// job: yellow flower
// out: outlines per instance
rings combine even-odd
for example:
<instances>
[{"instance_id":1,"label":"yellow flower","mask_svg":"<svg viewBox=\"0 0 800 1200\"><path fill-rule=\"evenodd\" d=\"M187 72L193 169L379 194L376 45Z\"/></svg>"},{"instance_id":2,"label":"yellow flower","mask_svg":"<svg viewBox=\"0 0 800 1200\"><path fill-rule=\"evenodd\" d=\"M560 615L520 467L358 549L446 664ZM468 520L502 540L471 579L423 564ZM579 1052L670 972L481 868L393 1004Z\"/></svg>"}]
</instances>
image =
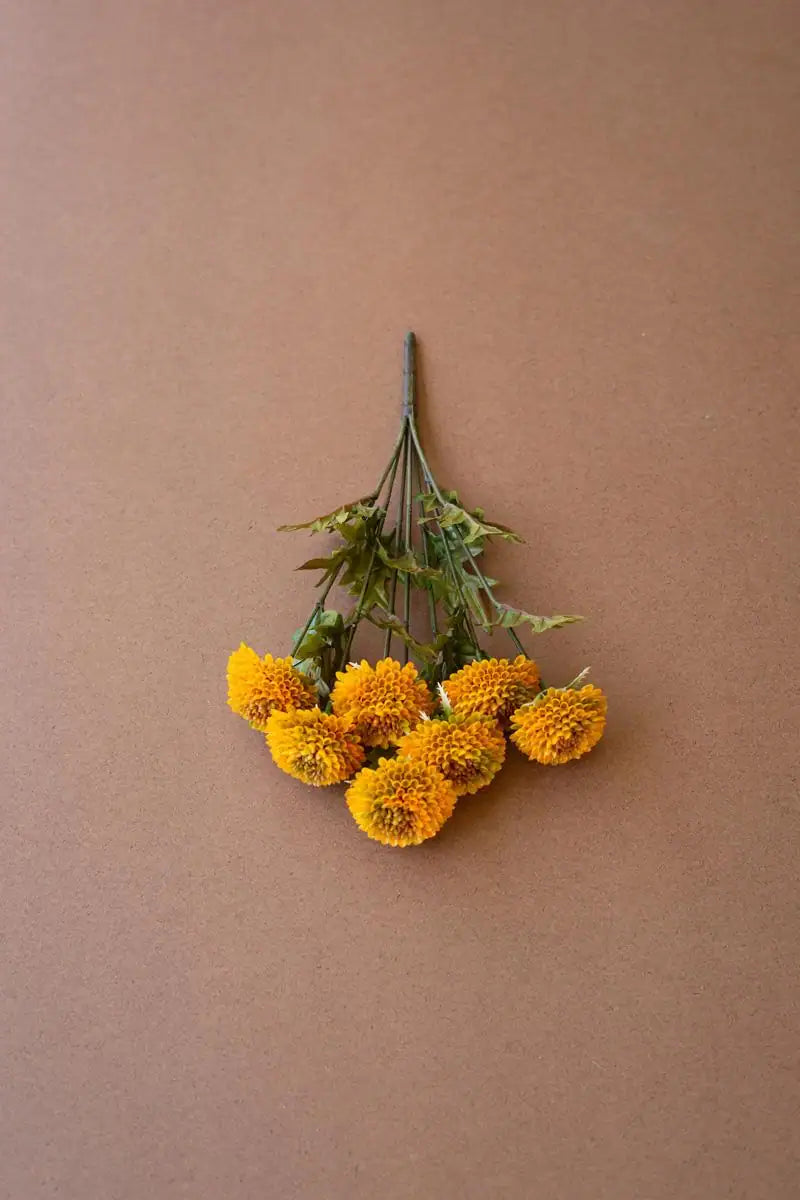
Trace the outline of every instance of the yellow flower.
<instances>
[{"instance_id":1,"label":"yellow flower","mask_svg":"<svg viewBox=\"0 0 800 1200\"><path fill-rule=\"evenodd\" d=\"M528 705L519 709L512 717L512 740L529 759L548 765L560 764L580 757L592 749L602 737L606 721L607 701L602 691L593 685L586 685L578 690L558 688L549 688Z\"/></svg>"},{"instance_id":2,"label":"yellow flower","mask_svg":"<svg viewBox=\"0 0 800 1200\"><path fill-rule=\"evenodd\" d=\"M269 653L262 660L254 650L242 643L229 657L227 673L229 707L249 722L253 728L265 732L268 717L274 710L283 711L293 708L309 708L316 703L316 690L293 666L291 657L274 659Z\"/></svg>"},{"instance_id":3,"label":"yellow flower","mask_svg":"<svg viewBox=\"0 0 800 1200\"><path fill-rule=\"evenodd\" d=\"M314 786L326 786L343 782L352 776L363 764L365 752L355 736L350 721L325 713L316 707L308 710L295 710L288 712L273 712L267 723L266 739L274 760L278 767L295 778Z\"/></svg>"},{"instance_id":4,"label":"yellow flower","mask_svg":"<svg viewBox=\"0 0 800 1200\"><path fill-rule=\"evenodd\" d=\"M388 747L417 725L421 718L420 713L430 714L433 709L433 701L425 682L418 677L417 669L411 662L401 667L400 663L388 658L377 662L374 668L365 660L359 664L350 664L345 671L337 672L337 680L331 695L332 708L337 715L352 717L363 744L372 747Z\"/></svg>"},{"instance_id":5,"label":"yellow flower","mask_svg":"<svg viewBox=\"0 0 800 1200\"><path fill-rule=\"evenodd\" d=\"M503 764L506 750L506 742L502 731L495 721L479 715L466 716L454 714L448 718L423 721L399 742L398 753L437 769L453 785L457 795L475 792L489 784Z\"/></svg>"},{"instance_id":6,"label":"yellow flower","mask_svg":"<svg viewBox=\"0 0 800 1200\"><path fill-rule=\"evenodd\" d=\"M347 790L346 798L349 809L359 827L371 838L386 845L397 846L416 845L437 834L452 813L456 800L455 789L438 771L424 763L405 758L386 759L382 757L376 769L363 769Z\"/></svg>"},{"instance_id":7,"label":"yellow flower","mask_svg":"<svg viewBox=\"0 0 800 1200\"><path fill-rule=\"evenodd\" d=\"M465 714L476 713L491 717L505 727L513 711L536 696L541 685L538 667L534 661L521 655L512 662L504 659L493 659L476 661L464 667L446 680L444 686L454 711Z\"/></svg>"}]
</instances>

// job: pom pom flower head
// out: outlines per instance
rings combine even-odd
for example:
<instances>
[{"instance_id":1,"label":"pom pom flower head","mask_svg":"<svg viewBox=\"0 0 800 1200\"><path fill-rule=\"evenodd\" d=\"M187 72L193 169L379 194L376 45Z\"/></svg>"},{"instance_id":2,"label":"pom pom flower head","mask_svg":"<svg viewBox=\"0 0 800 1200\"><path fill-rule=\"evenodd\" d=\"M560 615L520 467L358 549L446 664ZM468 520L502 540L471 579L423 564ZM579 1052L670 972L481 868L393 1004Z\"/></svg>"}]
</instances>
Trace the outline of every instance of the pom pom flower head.
<instances>
[{"instance_id":1,"label":"pom pom flower head","mask_svg":"<svg viewBox=\"0 0 800 1200\"><path fill-rule=\"evenodd\" d=\"M446 685L448 696L455 712L465 714L480 714L493 718L505 726L512 713L524 703L534 698L540 689L541 684L538 667L534 661L520 654L512 661L494 658L470 663L448 679Z\"/></svg>"},{"instance_id":2,"label":"pom pom flower head","mask_svg":"<svg viewBox=\"0 0 800 1200\"><path fill-rule=\"evenodd\" d=\"M607 706L606 697L598 687L587 685L579 688L549 688L538 696L533 702L522 707L512 717L513 731L510 738L529 759L547 765L562 764L580 757L589 752L601 738L605 727Z\"/></svg>"},{"instance_id":3,"label":"pom pom flower head","mask_svg":"<svg viewBox=\"0 0 800 1200\"><path fill-rule=\"evenodd\" d=\"M339 672L331 697L333 711L340 716L348 716L353 720L365 746L387 748L420 722L422 714L429 715L433 710L433 699L425 682L419 678L417 669L412 663L402 664L386 657L373 667L365 659L359 664L349 664L345 671Z\"/></svg>"},{"instance_id":4,"label":"pom pom flower head","mask_svg":"<svg viewBox=\"0 0 800 1200\"><path fill-rule=\"evenodd\" d=\"M490 783L503 764L506 751L505 737L498 724L489 718L478 715L464 715L454 714L438 719L423 721L399 742L398 754L435 768L452 784L457 795L476 792Z\"/></svg>"},{"instance_id":5,"label":"pom pom flower head","mask_svg":"<svg viewBox=\"0 0 800 1200\"><path fill-rule=\"evenodd\" d=\"M354 735L350 721L323 712L317 707L306 710L298 709L287 713L274 711L267 723L266 739L276 765L291 776L314 786L327 786L343 782L352 777L363 763L365 755L363 747Z\"/></svg>"},{"instance_id":6,"label":"pom pom flower head","mask_svg":"<svg viewBox=\"0 0 800 1200\"><path fill-rule=\"evenodd\" d=\"M310 708L316 703L316 690L294 667L291 657L275 658L269 653L262 660L254 650L242 643L229 657L227 674L229 707L249 722L254 729L265 732L269 715L274 711L285 711L291 708Z\"/></svg>"},{"instance_id":7,"label":"pom pom flower head","mask_svg":"<svg viewBox=\"0 0 800 1200\"><path fill-rule=\"evenodd\" d=\"M261 656L243 643L230 655L227 674L229 707L262 733L277 767L314 788L329 788L367 836L387 846L414 846L436 835L453 812L457 797L477 792L491 783L503 765L509 736L527 757L544 764L563 763L588 752L602 735L607 710L604 694L579 676L566 688L543 688L538 668L520 635L538 635L582 619L573 615L540 616L498 598L498 582L484 573L484 553L493 541L521 542L520 537L438 484L421 444L415 409L416 387L415 336L409 332L404 344L402 412L398 439L373 491L307 522L280 528L326 535L334 543L297 569L319 571L319 595L305 624L293 635L289 657ZM367 622L383 633L383 655L373 664L353 653L354 641ZM508 638L510 657L490 656L484 638ZM335 586L348 598L341 611L327 600Z\"/></svg>"},{"instance_id":8,"label":"pom pom flower head","mask_svg":"<svg viewBox=\"0 0 800 1200\"><path fill-rule=\"evenodd\" d=\"M383 759L375 769L363 769L347 790L346 797L348 807L357 824L369 837L386 845L400 847L416 845L437 834L454 809L456 798L455 788L438 771L425 763L405 758Z\"/></svg>"}]
</instances>

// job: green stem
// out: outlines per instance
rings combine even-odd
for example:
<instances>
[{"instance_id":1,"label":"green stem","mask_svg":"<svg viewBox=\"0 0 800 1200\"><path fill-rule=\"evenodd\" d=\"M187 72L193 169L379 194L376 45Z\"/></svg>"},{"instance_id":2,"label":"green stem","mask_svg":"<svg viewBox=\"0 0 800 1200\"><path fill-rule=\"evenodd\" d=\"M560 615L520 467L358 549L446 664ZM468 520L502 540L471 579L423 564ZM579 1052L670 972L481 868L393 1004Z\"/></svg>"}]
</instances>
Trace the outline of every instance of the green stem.
<instances>
[{"instance_id":1,"label":"green stem","mask_svg":"<svg viewBox=\"0 0 800 1200\"><path fill-rule=\"evenodd\" d=\"M403 554L413 553L411 530L413 498L412 469L412 446L409 439L408 443L408 451L405 462L404 503ZM404 590L403 623L407 633L411 633L411 575L407 570L404 575ZM404 662L409 662L409 648L408 643L404 641Z\"/></svg>"},{"instance_id":2,"label":"green stem","mask_svg":"<svg viewBox=\"0 0 800 1200\"><path fill-rule=\"evenodd\" d=\"M393 449L392 454L376 488L369 498L373 502L377 499L387 478L392 470L396 469L396 465L403 445L406 434L406 422L404 418L397 440ZM389 495L391 495L391 486L390 484ZM386 507L388 507L388 496L387 503Z\"/></svg>"},{"instance_id":3,"label":"green stem","mask_svg":"<svg viewBox=\"0 0 800 1200\"><path fill-rule=\"evenodd\" d=\"M576 689L583 685L590 672L590 667L586 667L571 681L561 690Z\"/></svg>"},{"instance_id":4,"label":"green stem","mask_svg":"<svg viewBox=\"0 0 800 1200\"><path fill-rule=\"evenodd\" d=\"M378 548L386 519L397 472L399 460L399 445L394 456L394 461L390 464L388 489L386 503L375 529L372 553L370 559L354 614L351 620L348 636L343 652L340 667L348 660L356 629L362 617L364 603L375 566Z\"/></svg>"},{"instance_id":5,"label":"green stem","mask_svg":"<svg viewBox=\"0 0 800 1200\"><path fill-rule=\"evenodd\" d=\"M439 525L440 534L444 548L450 574L457 591L468 629L475 645L478 645L477 633L474 627L472 616L464 590L460 572L454 561L451 548L448 541L446 531Z\"/></svg>"},{"instance_id":6,"label":"green stem","mask_svg":"<svg viewBox=\"0 0 800 1200\"><path fill-rule=\"evenodd\" d=\"M333 586L340 572L342 564L339 564L317 600L305 625L292 642L292 653L293 657L297 648L302 642L311 626L317 614L323 610L324 602Z\"/></svg>"},{"instance_id":7,"label":"green stem","mask_svg":"<svg viewBox=\"0 0 800 1200\"><path fill-rule=\"evenodd\" d=\"M433 492L441 506L445 506L447 502L436 481L422 449L420 440L412 411L409 418L410 432L424 471L426 482ZM464 535L457 523L453 528L467 553L478 580L497 613L501 613L503 609L477 563L469 552ZM528 657L525 647L513 629L507 627L506 631L519 652Z\"/></svg>"},{"instance_id":8,"label":"green stem","mask_svg":"<svg viewBox=\"0 0 800 1200\"><path fill-rule=\"evenodd\" d=\"M367 498L367 502L375 504L387 479L391 475L385 507L388 509L402 446L405 435L405 421L388 462L375 489ZM315 603L303 628L294 639L292 645L292 656L302 642L318 613L323 610L325 600L336 582L344 564L340 563L337 567Z\"/></svg>"},{"instance_id":9,"label":"green stem","mask_svg":"<svg viewBox=\"0 0 800 1200\"><path fill-rule=\"evenodd\" d=\"M529 658L528 652L516 633L513 629L507 627L506 632L522 656L526 658Z\"/></svg>"},{"instance_id":10,"label":"green stem","mask_svg":"<svg viewBox=\"0 0 800 1200\"><path fill-rule=\"evenodd\" d=\"M374 504L377 500L387 478L391 475L386 504L387 509L389 504L400 453L405 435L405 421L388 462L375 489L367 498L368 502ZM293 640L292 647L292 656L303 640L317 615L323 610L325 600L336 582L344 564L340 563L337 567L315 603L303 628Z\"/></svg>"},{"instance_id":11,"label":"green stem","mask_svg":"<svg viewBox=\"0 0 800 1200\"><path fill-rule=\"evenodd\" d=\"M401 433L397 448L403 444L403 462L402 485L397 524L401 554L411 549L410 536L412 493L411 482L412 460L410 436L410 423L413 419L416 388L415 350L417 341L413 332L407 332L404 342L403 367L403 401ZM406 571L404 585L404 625L406 632L410 632L410 575ZM389 611L394 614L397 586L397 571L392 578ZM393 632L389 627L384 642L384 657L389 657ZM404 642L404 660L408 663L409 647Z\"/></svg>"},{"instance_id":12,"label":"green stem","mask_svg":"<svg viewBox=\"0 0 800 1200\"><path fill-rule=\"evenodd\" d=\"M422 447L416 424L415 404L411 403L407 407L409 432L418 457L419 466L426 486L430 487L442 507L447 503L435 479ZM456 587L463 608L468 629L475 645L479 644L469 605L465 595L459 572L453 559L445 530L439 525L440 532L446 555L451 576ZM413 399L416 380L414 357L415 338L412 332L406 336L405 349L405 377L410 380L411 394Z\"/></svg>"},{"instance_id":13,"label":"green stem","mask_svg":"<svg viewBox=\"0 0 800 1200\"><path fill-rule=\"evenodd\" d=\"M433 585L431 579L426 579L425 583L428 602L432 639L436 639L438 635L438 620ZM430 568L429 539L429 533L426 525L422 523L421 527L423 563L426 568ZM416 462L417 481L420 492L424 490L422 475L422 469L418 456ZM420 516L425 517L424 504L420 500Z\"/></svg>"},{"instance_id":14,"label":"green stem","mask_svg":"<svg viewBox=\"0 0 800 1200\"><path fill-rule=\"evenodd\" d=\"M470 608L466 597L461 579L461 573L456 566L452 556L446 530L439 523L439 529L446 556L451 577L458 592L468 629L476 646L478 645L477 633L475 629ZM438 486L422 449L413 414L409 422L410 433L416 449L424 481L425 486L431 489L442 507L447 503Z\"/></svg>"},{"instance_id":15,"label":"green stem","mask_svg":"<svg viewBox=\"0 0 800 1200\"><path fill-rule=\"evenodd\" d=\"M400 543L402 538L404 508L406 491L407 463L410 452L410 443L408 435L408 420L404 414L403 421L403 438L402 451L403 463L401 475L401 489L399 499L396 532L398 536L398 550L402 551ZM392 575L391 588L389 598L389 613L394 614L396 598L398 574L395 570ZM392 629L387 628L384 643L384 658L389 658L392 638Z\"/></svg>"},{"instance_id":16,"label":"green stem","mask_svg":"<svg viewBox=\"0 0 800 1200\"><path fill-rule=\"evenodd\" d=\"M472 568L484 591L498 613L503 611L502 605L496 598L492 588L475 559L470 556ZM508 635L521 654L528 657L524 646L513 628L504 627ZM456 533L465 549L467 549L465 538L458 525L455 525Z\"/></svg>"}]
</instances>

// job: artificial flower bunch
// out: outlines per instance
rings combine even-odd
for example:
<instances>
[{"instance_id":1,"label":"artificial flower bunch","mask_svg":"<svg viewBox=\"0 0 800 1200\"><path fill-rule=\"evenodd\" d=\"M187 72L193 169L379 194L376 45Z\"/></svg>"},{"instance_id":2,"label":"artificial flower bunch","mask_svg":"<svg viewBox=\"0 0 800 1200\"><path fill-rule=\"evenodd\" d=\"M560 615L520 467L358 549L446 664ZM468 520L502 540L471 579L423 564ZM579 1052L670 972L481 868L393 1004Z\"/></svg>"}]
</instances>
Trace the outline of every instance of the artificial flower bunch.
<instances>
[{"instance_id":1,"label":"artificial flower bunch","mask_svg":"<svg viewBox=\"0 0 800 1200\"><path fill-rule=\"evenodd\" d=\"M286 658L261 657L243 643L228 662L228 704L264 736L277 767L316 788L347 784L345 800L358 826L374 840L390 846L416 845L437 834L454 810L457 799L488 786L504 763L508 739L530 760L547 765L562 764L588 753L603 736L607 704L602 690L586 682L586 670L565 687L544 687L535 661L527 653L517 631L522 625L537 634L581 619L576 616L539 617L499 601L478 560L491 537L521 541L510 529L487 521L481 509L464 509L455 493L438 487L422 450L415 418L415 338L405 338L403 411L400 436L374 493L303 525L282 527L335 534L339 540L328 557L311 559L299 569L322 569L321 595ZM353 640L362 620L384 631L384 656L375 663L350 661ZM488 634L504 629L518 652L513 658L490 657L480 643L478 629ZM347 615L324 604L335 582L356 598ZM399 478L399 501L393 526L387 530L395 485ZM390 656L395 637L404 662ZM427 641L417 635L424 615Z\"/></svg>"}]
</instances>

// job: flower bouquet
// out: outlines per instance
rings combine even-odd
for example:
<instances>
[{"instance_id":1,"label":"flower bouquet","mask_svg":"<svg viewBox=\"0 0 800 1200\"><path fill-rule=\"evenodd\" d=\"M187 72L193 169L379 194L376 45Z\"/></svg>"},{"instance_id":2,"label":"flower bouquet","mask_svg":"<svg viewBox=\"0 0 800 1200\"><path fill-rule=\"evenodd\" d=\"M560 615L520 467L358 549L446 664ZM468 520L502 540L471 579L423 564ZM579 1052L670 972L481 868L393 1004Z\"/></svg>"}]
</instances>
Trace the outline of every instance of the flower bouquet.
<instances>
[{"instance_id":1,"label":"flower bouquet","mask_svg":"<svg viewBox=\"0 0 800 1200\"><path fill-rule=\"evenodd\" d=\"M315 788L346 784L345 802L356 823L369 837L389 846L413 846L437 834L453 812L458 798L486 787L502 767L509 739L531 761L548 765L563 764L589 752L603 735L607 703L602 690L586 682L586 670L564 687L546 687L518 632L538 634L582 619L574 615L539 616L501 601L495 593L499 582L485 574L482 556L492 539L521 542L517 534L462 504L456 492L439 486L423 450L416 421L415 336L409 332L404 343L403 402L400 431L387 464L372 493L305 523L280 528L332 535L335 540L325 556L310 558L297 569L321 571L319 596L285 658L262 657L244 643L229 656L228 706L264 736L277 767ZM351 661L355 637L366 622L383 636L383 656L377 662ZM513 647L513 658L490 657L480 636L504 633ZM335 584L352 598L345 613L326 604Z\"/></svg>"}]
</instances>

